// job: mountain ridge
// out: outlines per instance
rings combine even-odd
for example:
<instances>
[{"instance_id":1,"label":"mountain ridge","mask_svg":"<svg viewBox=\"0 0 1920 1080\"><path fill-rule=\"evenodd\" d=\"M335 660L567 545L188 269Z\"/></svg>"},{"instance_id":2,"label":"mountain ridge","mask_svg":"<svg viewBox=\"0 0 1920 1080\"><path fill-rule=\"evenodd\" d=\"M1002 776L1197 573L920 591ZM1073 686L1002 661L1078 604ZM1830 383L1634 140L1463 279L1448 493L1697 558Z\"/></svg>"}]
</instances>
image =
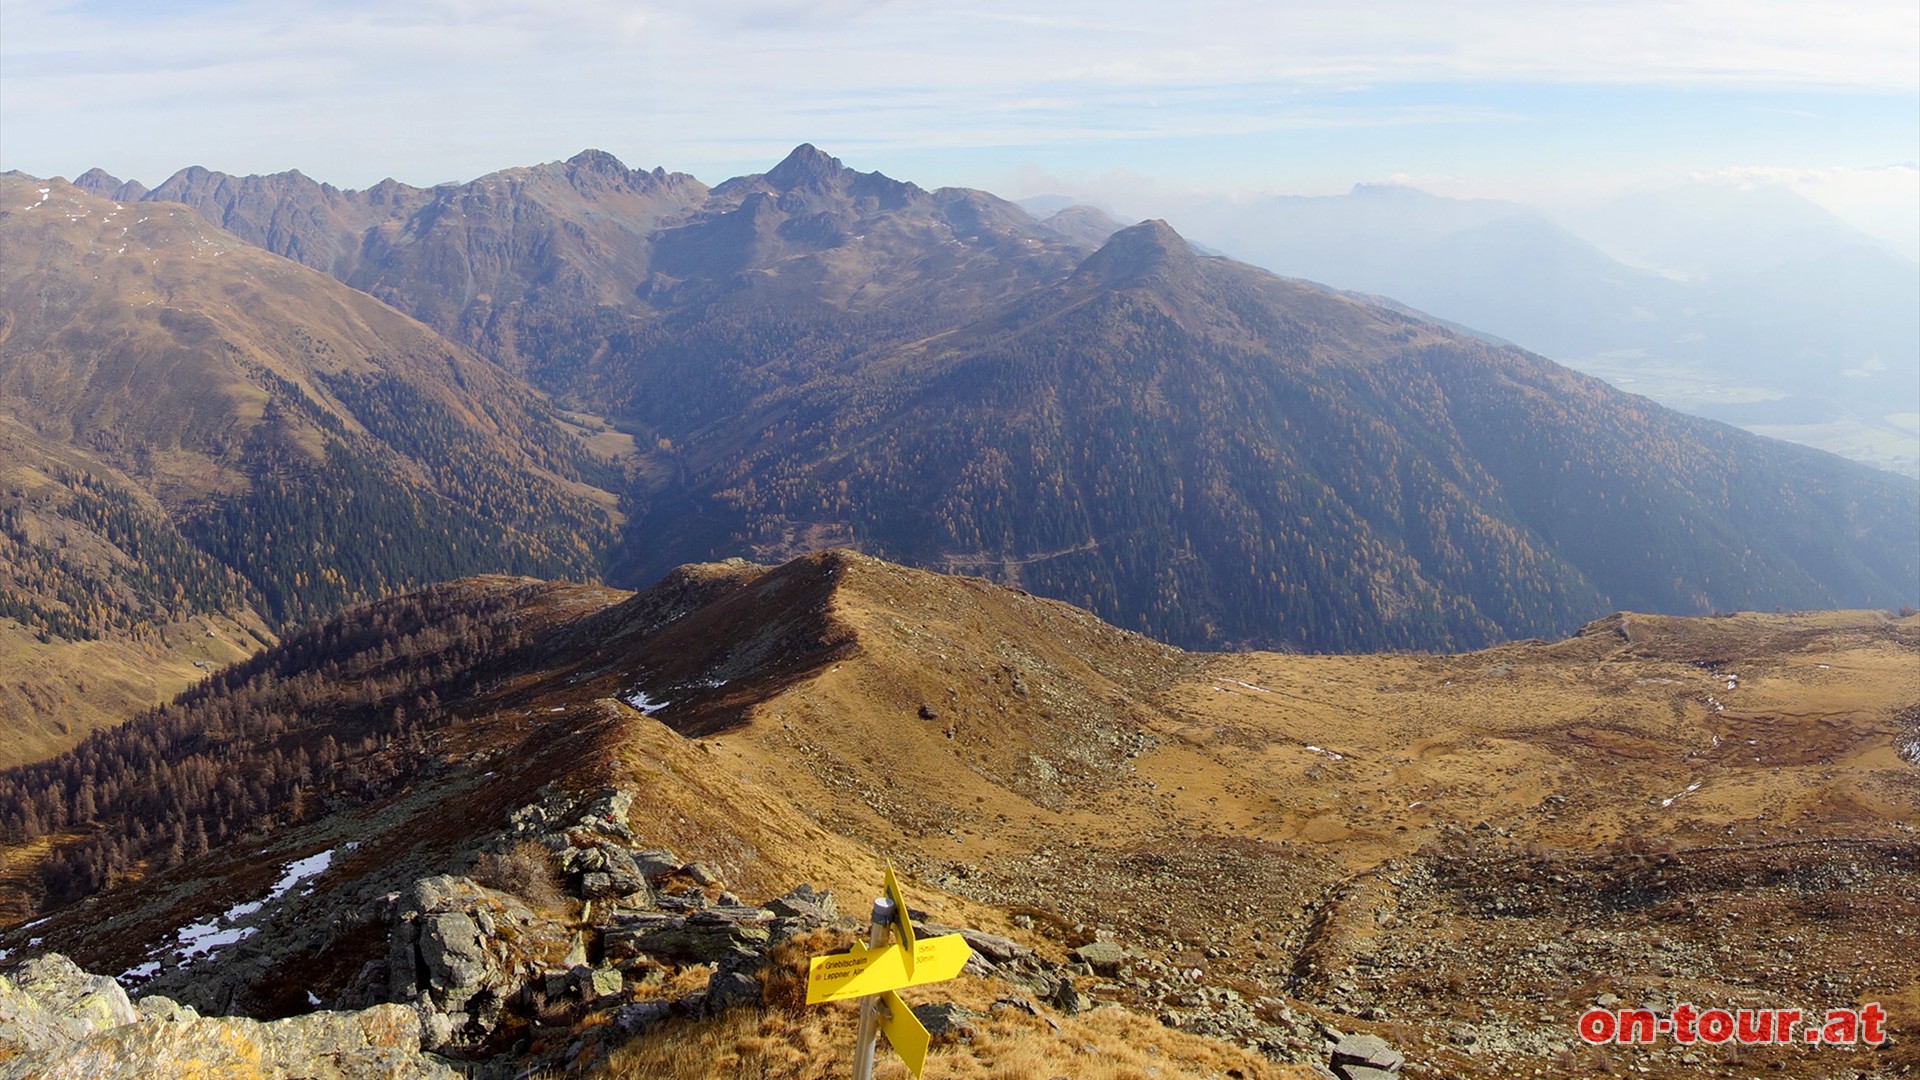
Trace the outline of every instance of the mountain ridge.
<instances>
[{"instance_id":1,"label":"mountain ridge","mask_svg":"<svg viewBox=\"0 0 1920 1080\"><path fill-rule=\"evenodd\" d=\"M1675 618L1616 612L1569 637L1456 655L1189 654L1119 629L1063 602L830 550L771 567L738 562L682 567L645 593L504 577L468 579L350 609L56 762L0 773L0 888L9 903L44 899L34 922L0 931L0 947L54 949L181 1003L272 1018L399 1002L417 1011L428 1047L468 1061L548 1061L579 1041L620 1056L684 1052L687 1038L759 1039L791 1018L772 976L753 989L729 980L793 929L845 928L794 947L805 956L844 947L854 928L817 890L863 897L890 861L938 933L966 932L983 964L950 991L980 1010L1016 991L1065 1030L1094 983L1117 1008L1306 1067L1326 1058L1325 1028L1381 1032L1424 1067L1475 1080L1541 1071L1586 1075L1602 1065L1569 1026L1602 985L1629 1002L1671 986L1652 956L1719 1000L1824 972L1843 999L1899 1001L1914 961L1884 941L1913 915L1920 849L1901 827L1919 809L1899 741L1912 736L1920 624L1879 611ZM588 993L543 975L577 944L602 985ZM471 974L424 981L444 940L466 940ZM1760 1047L1748 1059L1810 1077L1801 1048ZM1572 919L1582 927L1563 964L1538 959ZM1221 918L1250 929L1241 948L1220 948ZM206 778L239 773L254 782L226 789ZM1912 1021L1888 1006L1899 1040ZM1709 897L1741 917L1708 916Z\"/></svg>"},{"instance_id":2,"label":"mountain ridge","mask_svg":"<svg viewBox=\"0 0 1920 1080\"><path fill-rule=\"evenodd\" d=\"M617 468L586 449L585 435L526 384L405 315L324 275L247 244L176 203L112 203L60 182L0 176L0 231L9 252L0 279L0 439L15 448L0 479L7 571L0 579L8 658L36 656L26 698L5 694L7 718L34 728L35 701L70 700L75 708L60 737L69 742L145 701L128 687L180 685L205 664L229 662L272 638L270 629L328 613L349 602L484 568L591 577L618 520ZM101 678L76 674L64 657L99 656ZM196 648L191 638L215 634L242 647ZM154 678L128 672L150 662Z\"/></svg>"},{"instance_id":3,"label":"mountain ridge","mask_svg":"<svg viewBox=\"0 0 1920 1080\"><path fill-rule=\"evenodd\" d=\"M1735 606L1912 602L1920 574L1890 538L1920 513L1906 491L1840 465L1661 416L1594 384L1555 375L1528 354L1462 338L1412 315L1378 316L1324 291L1196 252L1164 223L1122 228L1093 247L983 192L925 189L844 164L806 143L767 172L680 194L674 208L607 233L556 263L498 247L486 273L516 281L558 267L565 287L521 294L516 305L466 303L480 253L448 240L446 216L410 217L408 251L439 250L455 266L430 280L394 260L379 291L567 401L591 401L642 445L630 526L611 558L610 581L639 585L683 562L739 555L772 558L845 542L929 567L974 568L1092 607L1106 617L1189 644L1285 643L1297 648L1454 647L1564 632L1610 606L1695 612ZM514 170L439 192L468 206L467 228L487 233L507 207L488 195ZM572 184L573 207L529 235L558 236L591 200ZM1577 476L1527 467L1528 455L1578 463ZM574 172L624 170L605 155L581 154ZM1573 514L1581 528L1553 527L1554 512ZM1737 497L1715 474L1741 478ZM1624 500L1626 514L1594 510Z\"/></svg>"}]
</instances>

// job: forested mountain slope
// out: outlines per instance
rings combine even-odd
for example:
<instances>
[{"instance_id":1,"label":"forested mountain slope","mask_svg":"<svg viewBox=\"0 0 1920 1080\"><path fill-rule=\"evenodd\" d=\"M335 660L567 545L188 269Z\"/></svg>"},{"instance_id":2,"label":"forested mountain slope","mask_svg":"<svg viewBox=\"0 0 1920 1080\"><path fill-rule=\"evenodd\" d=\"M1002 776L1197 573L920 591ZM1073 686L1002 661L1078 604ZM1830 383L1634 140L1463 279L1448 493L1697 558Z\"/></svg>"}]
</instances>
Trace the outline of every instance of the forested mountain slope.
<instances>
[{"instance_id":1,"label":"forested mountain slope","mask_svg":"<svg viewBox=\"0 0 1920 1080\"><path fill-rule=\"evenodd\" d=\"M395 310L320 274L241 242L182 206L113 203L64 183L0 176L0 234L8 254L0 275L0 412L38 441L88 456L149 494L144 512L160 512L156 535L177 533L192 545L172 583L209 602L224 589L277 620L309 618L396 589L490 568L592 578L613 523L619 472L593 456L538 392ZM26 620L65 635L72 619L44 606ZM168 547L143 543L144 572L164 573Z\"/></svg>"},{"instance_id":2,"label":"forested mountain slope","mask_svg":"<svg viewBox=\"0 0 1920 1080\"><path fill-rule=\"evenodd\" d=\"M706 188L668 173L629 170L601 153L437 189L431 213L401 199L335 272L451 332L561 397L613 417L645 450L610 580L637 586L684 561L742 554L773 558L836 543L923 565L982 573L1088 606L1118 623L1194 647L1240 643L1315 649L1470 646L1510 637L1560 633L1617 606L1687 613L1739 607L1893 606L1920 600L1920 496L1912 484L1662 410L1525 353L1194 251L1165 225L1136 226L1093 250L1087 230L1055 228L982 191L920 188L800 147L773 169ZM292 252L340 223L293 197L242 198L251 183L300 190L297 181L181 173L154 193L216 201L233 226ZM485 295L499 281L528 282L510 311ZM512 235L518 245L454 240Z\"/></svg>"},{"instance_id":3,"label":"forested mountain slope","mask_svg":"<svg viewBox=\"0 0 1920 1080\"><path fill-rule=\"evenodd\" d=\"M1069 276L950 333L856 354L801 385L766 392L737 420L669 428L681 472L632 534L656 539L631 551L646 561L702 544L715 553L757 546L771 554L796 538L842 535L899 560L987 574L1090 607L1115 622L1189 645L1258 642L1316 649L1455 646L1562 632L1592 614L1623 606L1668 611L1909 603L1920 575L1911 538L1920 523L1912 484L1824 455L1682 416L1515 349L1497 347L1223 259L1198 257L1163 223L1146 223L1120 233ZM666 569L642 560L637 579Z\"/></svg>"}]
</instances>

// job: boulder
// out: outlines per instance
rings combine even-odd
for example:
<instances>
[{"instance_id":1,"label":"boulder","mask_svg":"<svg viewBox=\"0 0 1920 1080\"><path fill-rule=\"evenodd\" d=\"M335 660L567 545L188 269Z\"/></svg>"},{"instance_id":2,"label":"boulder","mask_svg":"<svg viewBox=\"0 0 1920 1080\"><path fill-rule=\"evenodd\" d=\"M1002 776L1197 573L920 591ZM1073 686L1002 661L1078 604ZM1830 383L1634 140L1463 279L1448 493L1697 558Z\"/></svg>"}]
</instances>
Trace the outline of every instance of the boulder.
<instances>
[{"instance_id":1,"label":"boulder","mask_svg":"<svg viewBox=\"0 0 1920 1080\"><path fill-rule=\"evenodd\" d=\"M923 923L918 928L919 935L931 937L958 934L966 941L975 953L994 964L1001 964L1033 955L1035 950L1002 936L971 928L957 928L935 923Z\"/></svg>"},{"instance_id":2,"label":"boulder","mask_svg":"<svg viewBox=\"0 0 1920 1080\"><path fill-rule=\"evenodd\" d=\"M60 954L47 954L22 964L10 978L0 976L0 1047L17 1052L31 1052L61 1046L92 1034L141 1019L119 983L109 977L87 973Z\"/></svg>"},{"instance_id":3,"label":"boulder","mask_svg":"<svg viewBox=\"0 0 1920 1080\"><path fill-rule=\"evenodd\" d=\"M1116 976L1121 965L1126 959L1126 952L1116 942L1099 940L1082 946L1074 950L1075 957L1090 968L1095 973L1104 977Z\"/></svg>"},{"instance_id":4,"label":"boulder","mask_svg":"<svg viewBox=\"0 0 1920 1080\"><path fill-rule=\"evenodd\" d=\"M582 997L590 1001L620 994L624 988L624 975L615 967L599 967L589 971L582 983Z\"/></svg>"},{"instance_id":5,"label":"boulder","mask_svg":"<svg viewBox=\"0 0 1920 1080\"><path fill-rule=\"evenodd\" d=\"M831 891L814 889L810 884L801 884L768 904L768 909L779 917L823 924L833 923L838 917L837 903Z\"/></svg>"},{"instance_id":6,"label":"boulder","mask_svg":"<svg viewBox=\"0 0 1920 1080\"><path fill-rule=\"evenodd\" d=\"M621 1007L613 1013L613 1023L620 1032L627 1035L636 1035L664 1022L672 1016L673 1008L669 1002L654 1000L640 1002Z\"/></svg>"},{"instance_id":7,"label":"boulder","mask_svg":"<svg viewBox=\"0 0 1920 1080\"><path fill-rule=\"evenodd\" d=\"M935 1045L973 1039L976 1032L972 1021L977 1018L978 1014L957 1004L940 1002L912 1006L911 1011L926 1029Z\"/></svg>"},{"instance_id":8,"label":"boulder","mask_svg":"<svg viewBox=\"0 0 1920 1080\"><path fill-rule=\"evenodd\" d=\"M484 1035L496 1023L507 1002L522 990L527 974L562 962L569 945L566 928L538 917L512 895L483 887L467 878L442 875L418 880L400 899L388 943L388 996L391 1001L420 1004L424 1012L444 1015L451 1021L452 1035L444 1033L448 1025L423 1015L430 1048L445 1046L449 1038Z\"/></svg>"},{"instance_id":9,"label":"boulder","mask_svg":"<svg viewBox=\"0 0 1920 1080\"><path fill-rule=\"evenodd\" d=\"M603 931L602 944L605 954L615 961L645 956L686 964L719 963L737 950L761 953L771 944L771 930L763 920L748 921L729 917L718 912L706 911L684 917L666 916L621 917L620 921ZM745 909L764 917L771 914L761 909Z\"/></svg>"},{"instance_id":10,"label":"boulder","mask_svg":"<svg viewBox=\"0 0 1920 1080\"><path fill-rule=\"evenodd\" d=\"M757 1004L762 1000L762 987L759 980L743 972L723 969L715 972L709 981L705 999L706 1007L709 1012L716 1014L740 1005Z\"/></svg>"},{"instance_id":11,"label":"boulder","mask_svg":"<svg viewBox=\"0 0 1920 1080\"><path fill-rule=\"evenodd\" d=\"M1049 1001L1064 1014L1073 1015L1085 1011L1091 1004L1075 985L1072 979L1062 977L1058 982L1057 988Z\"/></svg>"},{"instance_id":12,"label":"boulder","mask_svg":"<svg viewBox=\"0 0 1920 1080\"><path fill-rule=\"evenodd\" d=\"M1380 1080L1397 1074L1405 1062L1405 1055L1379 1036L1367 1034L1349 1034L1341 1038L1332 1051L1332 1063L1335 1073L1347 1080Z\"/></svg>"},{"instance_id":13,"label":"boulder","mask_svg":"<svg viewBox=\"0 0 1920 1080\"><path fill-rule=\"evenodd\" d=\"M644 880L651 882L672 874L683 865L677 854L669 849L657 848L630 853L635 865Z\"/></svg>"},{"instance_id":14,"label":"boulder","mask_svg":"<svg viewBox=\"0 0 1920 1080\"><path fill-rule=\"evenodd\" d=\"M6 1075L61 1080L129 1080L159 1076L241 1076L283 1080L299 1077L317 1080L454 1080L459 1074L437 1059L420 1053L423 1029L416 1011L390 1003L355 1012L319 1012L267 1023L244 1018L205 1018L162 997L148 997L135 1009L110 978L83 973L63 957L51 955L29 962L12 979L0 978L0 1054Z\"/></svg>"}]
</instances>

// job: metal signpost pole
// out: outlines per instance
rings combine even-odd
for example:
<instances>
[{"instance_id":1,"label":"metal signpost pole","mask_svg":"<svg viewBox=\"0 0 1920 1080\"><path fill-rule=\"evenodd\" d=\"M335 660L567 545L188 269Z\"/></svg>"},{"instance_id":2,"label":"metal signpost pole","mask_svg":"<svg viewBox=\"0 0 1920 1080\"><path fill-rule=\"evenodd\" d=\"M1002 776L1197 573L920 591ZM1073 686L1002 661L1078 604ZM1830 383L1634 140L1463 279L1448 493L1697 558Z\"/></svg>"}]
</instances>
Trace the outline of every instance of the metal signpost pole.
<instances>
[{"instance_id":1,"label":"metal signpost pole","mask_svg":"<svg viewBox=\"0 0 1920 1080\"><path fill-rule=\"evenodd\" d=\"M879 1000L877 994L861 998L859 1030L852 1080L872 1080L875 1059L879 1020L878 1014ZM882 897L874 901L870 919L869 950L880 950L884 945L895 918L895 904L890 898Z\"/></svg>"}]
</instances>

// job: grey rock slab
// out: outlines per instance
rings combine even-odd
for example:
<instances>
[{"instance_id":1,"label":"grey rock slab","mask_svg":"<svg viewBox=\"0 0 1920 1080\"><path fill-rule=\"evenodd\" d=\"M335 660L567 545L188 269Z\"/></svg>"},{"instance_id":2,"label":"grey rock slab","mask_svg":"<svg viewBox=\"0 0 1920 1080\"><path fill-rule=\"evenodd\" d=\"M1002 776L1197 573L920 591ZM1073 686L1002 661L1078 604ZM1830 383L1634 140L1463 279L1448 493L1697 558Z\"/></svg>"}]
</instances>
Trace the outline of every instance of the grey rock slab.
<instances>
[{"instance_id":1,"label":"grey rock slab","mask_svg":"<svg viewBox=\"0 0 1920 1080\"><path fill-rule=\"evenodd\" d=\"M971 1038L976 1033L971 1021L979 1015L955 1003L935 1002L912 1006L911 1010L935 1041Z\"/></svg>"},{"instance_id":2,"label":"grey rock slab","mask_svg":"<svg viewBox=\"0 0 1920 1080\"><path fill-rule=\"evenodd\" d=\"M683 865L678 855L669 849L657 848L635 852L632 856L635 866L644 878L650 881L672 874Z\"/></svg>"},{"instance_id":3,"label":"grey rock slab","mask_svg":"<svg viewBox=\"0 0 1920 1080\"><path fill-rule=\"evenodd\" d=\"M624 977L618 969L613 967L594 968L589 975L583 988L583 996L591 1000L619 994L624 989Z\"/></svg>"},{"instance_id":4,"label":"grey rock slab","mask_svg":"<svg viewBox=\"0 0 1920 1080\"><path fill-rule=\"evenodd\" d=\"M1116 975L1127 954L1124 949L1115 942L1107 941L1095 941L1074 950L1074 955L1095 973L1104 976Z\"/></svg>"},{"instance_id":5,"label":"grey rock slab","mask_svg":"<svg viewBox=\"0 0 1920 1080\"><path fill-rule=\"evenodd\" d=\"M1332 1058L1336 1067L1343 1065L1368 1066L1384 1071L1397 1071L1404 1063L1405 1055L1379 1036L1368 1034L1351 1034L1341 1039L1333 1049Z\"/></svg>"},{"instance_id":6,"label":"grey rock slab","mask_svg":"<svg viewBox=\"0 0 1920 1080\"><path fill-rule=\"evenodd\" d=\"M656 1000L635 1003L616 1010L613 1016L613 1023L619 1031L630 1035L642 1032L664 1022L672 1016L673 1007L669 1002Z\"/></svg>"},{"instance_id":7,"label":"grey rock slab","mask_svg":"<svg viewBox=\"0 0 1920 1080\"><path fill-rule=\"evenodd\" d=\"M831 891L814 889L810 884L801 884L781 897L770 902L768 906L777 916L830 923L837 919L839 914L836 901Z\"/></svg>"},{"instance_id":8,"label":"grey rock slab","mask_svg":"<svg viewBox=\"0 0 1920 1080\"><path fill-rule=\"evenodd\" d=\"M737 1006L757 1003L762 1000L762 988L760 982L750 975L737 971L719 970L711 977L707 988L705 1001L707 1010L716 1014Z\"/></svg>"}]
</instances>

